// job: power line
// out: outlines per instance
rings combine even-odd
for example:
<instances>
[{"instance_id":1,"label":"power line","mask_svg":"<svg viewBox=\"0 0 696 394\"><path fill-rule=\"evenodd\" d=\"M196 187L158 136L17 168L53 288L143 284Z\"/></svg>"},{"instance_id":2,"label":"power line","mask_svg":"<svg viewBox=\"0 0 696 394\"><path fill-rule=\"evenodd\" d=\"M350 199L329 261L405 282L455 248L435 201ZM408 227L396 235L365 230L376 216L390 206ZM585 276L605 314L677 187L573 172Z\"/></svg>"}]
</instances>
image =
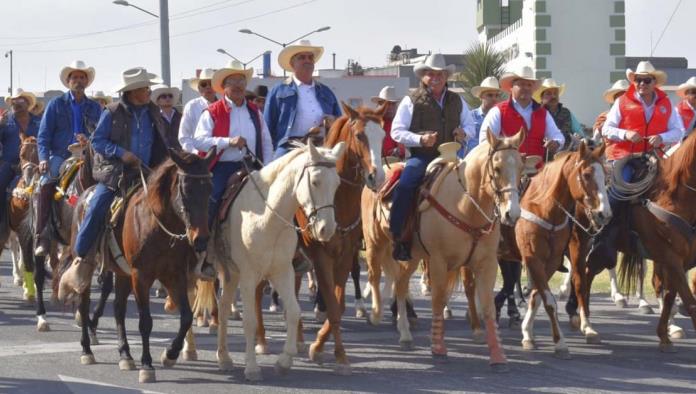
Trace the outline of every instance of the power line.
<instances>
[{"instance_id":1,"label":"power line","mask_svg":"<svg viewBox=\"0 0 696 394\"><path fill-rule=\"evenodd\" d=\"M672 20L676 13L682 1L683 0L679 0L676 5L674 10L669 19L666 25L662 31L654 47L651 48L651 52L650 55L652 56L655 50L659 44L665 33L670 24L671 24Z\"/></svg>"}]
</instances>

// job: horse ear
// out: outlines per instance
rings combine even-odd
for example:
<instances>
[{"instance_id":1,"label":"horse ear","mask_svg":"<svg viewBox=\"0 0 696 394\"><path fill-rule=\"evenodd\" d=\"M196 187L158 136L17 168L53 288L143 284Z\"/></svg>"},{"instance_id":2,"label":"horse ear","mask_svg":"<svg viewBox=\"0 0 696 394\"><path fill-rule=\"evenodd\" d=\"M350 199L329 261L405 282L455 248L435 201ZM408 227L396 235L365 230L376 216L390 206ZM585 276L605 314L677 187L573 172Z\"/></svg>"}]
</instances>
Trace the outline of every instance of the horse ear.
<instances>
[{"instance_id":1,"label":"horse ear","mask_svg":"<svg viewBox=\"0 0 696 394\"><path fill-rule=\"evenodd\" d=\"M345 149L345 142L341 141L334 146L331 151L331 155L337 160L341 157Z\"/></svg>"},{"instance_id":2,"label":"horse ear","mask_svg":"<svg viewBox=\"0 0 696 394\"><path fill-rule=\"evenodd\" d=\"M215 145L213 145L206 155L204 159L206 165L208 168L216 155L217 151L217 149Z\"/></svg>"},{"instance_id":3,"label":"horse ear","mask_svg":"<svg viewBox=\"0 0 696 394\"><path fill-rule=\"evenodd\" d=\"M359 117L359 113L356 111L350 106L343 101L341 101L341 105L345 114L349 116L350 119L355 119Z\"/></svg>"},{"instance_id":4,"label":"horse ear","mask_svg":"<svg viewBox=\"0 0 696 394\"><path fill-rule=\"evenodd\" d=\"M311 138L309 138L307 143L311 161L313 162L317 162L322 160L322 156L314 145Z\"/></svg>"},{"instance_id":5,"label":"horse ear","mask_svg":"<svg viewBox=\"0 0 696 394\"><path fill-rule=\"evenodd\" d=\"M389 105L387 101L385 101L375 110L374 115L378 116L379 118L383 118L384 115L386 111L387 106Z\"/></svg>"},{"instance_id":6,"label":"horse ear","mask_svg":"<svg viewBox=\"0 0 696 394\"><path fill-rule=\"evenodd\" d=\"M592 155L597 161L601 161L601 157L604 155L606 147L606 144L602 142L601 144L592 151Z\"/></svg>"},{"instance_id":7,"label":"horse ear","mask_svg":"<svg viewBox=\"0 0 696 394\"><path fill-rule=\"evenodd\" d=\"M526 137L526 133L525 129L521 127L519 131L512 138L512 145L517 149L521 146L524 141Z\"/></svg>"},{"instance_id":8,"label":"horse ear","mask_svg":"<svg viewBox=\"0 0 696 394\"><path fill-rule=\"evenodd\" d=\"M580 143L578 150L579 155L582 160L587 160L589 155L587 154L589 153L585 142L584 140L581 140Z\"/></svg>"},{"instance_id":9,"label":"horse ear","mask_svg":"<svg viewBox=\"0 0 696 394\"><path fill-rule=\"evenodd\" d=\"M179 167L183 167L185 163L184 162L181 157L178 151L172 148L168 148L168 154L172 161Z\"/></svg>"},{"instance_id":10,"label":"horse ear","mask_svg":"<svg viewBox=\"0 0 696 394\"><path fill-rule=\"evenodd\" d=\"M491 148L495 148L498 144L499 140L492 131L490 127L486 130L486 138Z\"/></svg>"}]
</instances>

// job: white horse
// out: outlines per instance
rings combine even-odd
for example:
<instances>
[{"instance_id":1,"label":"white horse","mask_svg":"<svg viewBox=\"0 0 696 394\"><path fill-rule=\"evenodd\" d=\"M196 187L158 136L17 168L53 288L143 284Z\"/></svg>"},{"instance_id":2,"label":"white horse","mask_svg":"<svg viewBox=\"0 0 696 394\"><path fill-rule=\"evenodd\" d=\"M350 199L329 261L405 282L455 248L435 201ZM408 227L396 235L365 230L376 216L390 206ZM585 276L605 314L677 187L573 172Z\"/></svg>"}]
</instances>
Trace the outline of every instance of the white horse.
<instances>
[{"instance_id":1,"label":"white horse","mask_svg":"<svg viewBox=\"0 0 696 394\"><path fill-rule=\"evenodd\" d=\"M300 316L300 308L294 292L294 271L291 263L297 246L298 238L293 219L296 212L301 208L309 219L309 228L316 240L327 241L335 234L336 224L333 206L335 192L341 182L334 164L342 154L345 144L339 143L333 149L315 148L310 141L309 146L294 150L252 174L234 202L227 217L216 230L213 243L209 249L218 269L223 291L219 303L219 319L217 360L221 370L227 371L232 368L233 363L228 353L227 338L227 321L238 282L244 308L243 323L246 345L246 364L244 373L247 380L261 380L261 370L257 364L255 349L255 340L257 321L255 313L255 288L264 279L268 279L278 292L284 303L287 329L285 346L276 363L276 370L283 374L291 368L293 356L297 354L297 333Z\"/></svg>"}]
</instances>

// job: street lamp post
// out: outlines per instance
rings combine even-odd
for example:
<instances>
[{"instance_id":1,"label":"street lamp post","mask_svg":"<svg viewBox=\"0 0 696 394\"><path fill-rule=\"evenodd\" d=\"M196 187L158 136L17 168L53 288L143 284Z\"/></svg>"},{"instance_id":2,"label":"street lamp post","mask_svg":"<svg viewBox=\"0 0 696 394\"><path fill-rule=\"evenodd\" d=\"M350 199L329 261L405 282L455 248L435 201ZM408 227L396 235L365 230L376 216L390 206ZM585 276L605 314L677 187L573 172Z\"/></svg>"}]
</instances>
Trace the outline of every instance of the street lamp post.
<instances>
[{"instance_id":1,"label":"street lamp post","mask_svg":"<svg viewBox=\"0 0 696 394\"><path fill-rule=\"evenodd\" d=\"M12 95L13 87L13 50L10 50L4 54L5 58L9 58L10 62L10 84L8 92Z\"/></svg>"},{"instance_id":2,"label":"street lamp post","mask_svg":"<svg viewBox=\"0 0 696 394\"><path fill-rule=\"evenodd\" d=\"M168 5L168 0L159 0L160 15L155 14L142 8L130 3L125 0L114 0L113 3L119 5L132 7L159 19L160 23L160 39L161 61L161 72L163 81L167 86L171 86L170 58L169 41L169 28Z\"/></svg>"},{"instance_id":3,"label":"street lamp post","mask_svg":"<svg viewBox=\"0 0 696 394\"><path fill-rule=\"evenodd\" d=\"M241 33L255 35L269 41L281 46L284 48L288 45L293 43L312 34L329 30L332 27L328 26L324 26L315 30L313 30L301 36L290 41L284 43L274 40L259 33L253 31L249 29L240 29L239 32ZM283 69L283 75L286 76L286 71Z\"/></svg>"},{"instance_id":4,"label":"street lamp post","mask_svg":"<svg viewBox=\"0 0 696 394\"><path fill-rule=\"evenodd\" d=\"M224 54L237 61L242 64L244 69L246 69L247 65L251 63L260 57L271 52L271 51L268 50L256 56L250 60L246 62L244 62L240 60L226 51L225 49L220 48L216 50L219 53Z\"/></svg>"}]
</instances>

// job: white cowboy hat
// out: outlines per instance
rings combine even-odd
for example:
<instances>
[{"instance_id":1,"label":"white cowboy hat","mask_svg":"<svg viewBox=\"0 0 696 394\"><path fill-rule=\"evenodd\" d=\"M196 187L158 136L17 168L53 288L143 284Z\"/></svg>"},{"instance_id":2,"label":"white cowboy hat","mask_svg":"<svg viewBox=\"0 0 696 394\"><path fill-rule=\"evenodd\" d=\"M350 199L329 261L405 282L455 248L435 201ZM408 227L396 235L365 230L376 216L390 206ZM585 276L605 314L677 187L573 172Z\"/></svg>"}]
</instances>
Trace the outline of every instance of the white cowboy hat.
<instances>
[{"instance_id":1,"label":"white cowboy hat","mask_svg":"<svg viewBox=\"0 0 696 394\"><path fill-rule=\"evenodd\" d=\"M40 116L43 112L45 108L45 105L43 101L41 101L37 100L34 106L29 109L29 110L32 114L36 116Z\"/></svg>"},{"instance_id":2,"label":"white cowboy hat","mask_svg":"<svg viewBox=\"0 0 696 394\"><path fill-rule=\"evenodd\" d=\"M519 66L511 71L504 73L500 79L500 88L506 92L511 92L513 81L520 79L531 81L535 83L534 91L539 85L540 81L535 78L533 69L529 66L525 65L526 66Z\"/></svg>"},{"instance_id":3,"label":"white cowboy hat","mask_svg":"<svg viewBox=\"0 0 696 394\"><path fill-rule=\"evenodd\" d=\"M212 80L213 75L215 72L215 70L210 68L205 68L200 70L200 72L198 76L190 79L189 81L189 85L192 89L197 91L198 89L198 84L200 81L207 80Z\"/></svg>"},{"instance_id":4,"label":"white cowboy hat","mask_svg":"<svg viewBox=\"0 0 696 394\"><path fill-rule=\"evenodd\" d=\"M162 81L155 74L147 72L146 68L140 67L133 67L122 72L122 82L113 90L121 93L145 87L147 87L162 83Z\"/></svg>"},{"instance_id":5,"label":"white cowboy hat","mask_svg":"<svg viewBox=\"0 0 696 394\"><path fill-rule=\"evenodd\" d=\"M314 63L316 64L322 56L324 51L323 47L311 45L310 40L303 40L297 45L289 45L282 49L278 56L278 63L283 70L293 72L291 61L292 57L303 52L311 52L314 56Z\"/></svg>"},{"instance_id":6,"label":"white cowboy hat","mask_svg":"<svg viewBox=\"0 0 696 394\"><path fill-rule=\"evenodd\" d=\"M435 54L427 55L423 62L419 63L414 66L414 74L420 78L424 72L429 70L440 71L446 71L448 75L452 75L455 71L455 67L453 64L447 65L445 61L444 55L440 53Z\"/></svg>"},{"instance_id":7,"label":"white cowboy hat","mask_svg":"<svg viewBox=\"0 0 696 394\"><path fill-rule=\"evenodd\" d=\"M167 93L172 94L173 97L172 100L173 103L178 103L181 93L179 89L175 87L168 87L167 85L161 84L162 85L157 85L152 88L151 96L150 96L153 103L157 104L157 100L160 95Z\"/></svg>"},{"instance_id":8,"label":"white cowboy hat","mask_svg":"<svg viewBox=\"0 0 696 394\"><path fill-rule=\"evenodd\" d=\"M14 93L6 97L5 98L5 102L9 107L11 104L11 100L22 97L26 99L28 102L27 110L31 110L37 102L36 96L32 93L25 91L21 88L15 88Z\"/></svg>"},{"instance_id":9,"label":"white cowboy hat","mask_svg":"<svg viewBox=\"0 0 696 394\"><path fill-rule=\"evenodd\" d=\"M541 97L546 90L553 89L558 89L558 95L559 97L563 95L565 90L565 84L558 84L554 79L550 78L545 78L542 82L540 86L533 95L534 100L541 103Z\"/></svg>"},{"instance_id":10,"label":"white cowboy hat","mask_svg":"<svg viewBox=\"0 0 696 394\"><path fill-rule=\"evenodd\" d=\"M242 64L238 61L234 60L228 63L224 68L215 71L212 77L212 84L213 90L219 93L224 93L224 88L223 83L226 78L232 75L242 75L245 77L247 84L248 84L253 76L253 68L244 69Z\"/></svg>"},{"instance_id":11,"label":"white cowboy hat","mask_svg":"<svg viewBox=\"0 0 696 394\"><path fill-rule=\"evenodd\" d=\"M110 96L106 96L104 92L102 91L96 91L91 98L91 99L95 101L99 101L99 100L103 101L107 104L109 104L113 102L113 98Z\"/></svg>"},{"instance_id":12,"label":"white cowboy hat","mask_svg":"<svg viewBox=\"0 0 696 394\"><path fill-rule=\"evenodd\" d=\"M626 71L627 78L632 84L636 75L649 75L653 77L656 82L656 86L660 86L667 82L667 74L660 70L656 70L652 64L648 61L640 61L637 66L635 72L629 68Z\"/></svg>"},{"instance_id":13,"label":"white cowboy hat","mask_svg":"<svg viewBox=\"0 0 696 394\"><path fill-rule=\"evenodd\" d=\"M394 86L384 86L381 90L378 96L371 97L371 100L373 103L380 104L385 101L394 102L398 102L400 99L396 94Z\"/></svg>"},{"instance_id":14,"label":"white cowboy hat","mask_svg":"<svg viewBox=\"0 0 696 394\"><path fill-rule=\"evenodd\" d=\"M68 76L74 71L80 71L84 72L87 76L88 81L86 87L88 87L94 81L95 75L95 69L86 65L84 61L76 60L71 63L70 65L63 67L60 73L60 79L63 84L66 88L69 88L68 81Z\"/></svg>"},{"instance_id":15,"label":"white cowboy hat","mask_svg":"<svg viewBox=\"0 0 696 394\"><path fill-rule=\"evenodd\" d=\"M472 95L480 99L482 94L489 91L496 91L500 93L504 93L502 89L500 89L499 83L497 78L492 76L488 76L482 81L479 86L472 87L470 91Z\"/></svg>"},{"instance_id":16,"label":"white cowboy hat","mask_svg":"<svg viewBox=\"0 0 696 394\"><path fill-rule=\"evenodd\" d=\"M610 104L614 103L614 96L618 93L627 91L631 84L625 79L621 79L616 81L611 87L604 92L603 97L606 102Z\"/></svg>"},{"instance_id":17,"label":"white cowboy hat","mask_svg":"<svg viewBox=\"0 0 696 394\"><path fill-rule=\"evenodd\" d=\"M685 82L679 85L678 89L677 89L676 93L679 97L684 98L686 97L686 91L692 89L696 89L696 77L691 77Z\"/></svg>"}]
</instances>

